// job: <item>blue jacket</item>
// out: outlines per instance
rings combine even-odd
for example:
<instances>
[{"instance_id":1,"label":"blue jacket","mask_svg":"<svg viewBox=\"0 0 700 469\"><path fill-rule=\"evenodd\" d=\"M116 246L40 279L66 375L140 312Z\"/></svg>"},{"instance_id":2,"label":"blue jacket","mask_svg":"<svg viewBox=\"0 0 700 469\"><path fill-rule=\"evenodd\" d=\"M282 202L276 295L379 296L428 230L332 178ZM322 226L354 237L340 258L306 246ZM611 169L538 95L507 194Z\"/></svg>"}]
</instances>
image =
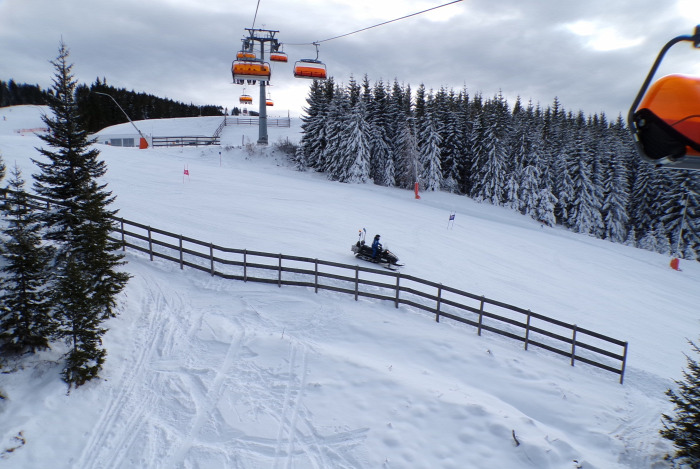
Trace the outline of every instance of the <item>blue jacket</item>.
<instances>
[{"instance_id":1,"label":"blue jacket","mask_svg":"<svg viewBox=\"0 0 700 469\"><path fill-rule=\"evenodd\" d=\"M375 237L373 242L372 245L372 253L373 257L376 257L377 251L382 249L381 248L380 239Z\"/></svg>"}]
</instances>

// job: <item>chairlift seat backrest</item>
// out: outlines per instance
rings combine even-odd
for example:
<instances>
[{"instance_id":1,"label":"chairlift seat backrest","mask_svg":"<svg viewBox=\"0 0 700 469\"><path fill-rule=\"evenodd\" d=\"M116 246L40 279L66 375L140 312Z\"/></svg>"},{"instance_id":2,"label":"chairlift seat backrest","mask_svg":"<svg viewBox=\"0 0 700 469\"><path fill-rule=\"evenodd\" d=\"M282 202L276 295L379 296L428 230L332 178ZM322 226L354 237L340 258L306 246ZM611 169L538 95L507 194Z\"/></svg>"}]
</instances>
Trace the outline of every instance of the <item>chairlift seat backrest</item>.
<instances>
[{"instance_id":1,"label":"chairlift seat backrest","mask_svg":"<svg viewBox=\"0 0 700 469\"><path fill-rule=\"evenodd\" d=\"M668 75L658 80L650 86L634 115L635 122L639 130L638 135L641 143L647 156L652 159L660 159L665 158L676 159L686 156L700 156L700 78L691 77L682 75Z\"/></svg>"}]
</instances>

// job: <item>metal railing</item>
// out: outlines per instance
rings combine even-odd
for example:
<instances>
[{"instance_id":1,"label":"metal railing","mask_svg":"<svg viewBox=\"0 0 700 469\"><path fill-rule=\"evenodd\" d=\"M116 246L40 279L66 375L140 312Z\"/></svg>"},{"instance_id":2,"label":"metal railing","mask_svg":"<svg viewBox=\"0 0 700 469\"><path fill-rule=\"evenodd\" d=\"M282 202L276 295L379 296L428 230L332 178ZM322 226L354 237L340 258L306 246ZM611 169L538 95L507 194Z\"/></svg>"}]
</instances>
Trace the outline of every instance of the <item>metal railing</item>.
<instances>
[{"instance_id":1,"label":"metal railing","mask_svg":"<svg viewBox=\"0 0 700 469\"><path fill-rule=\"evenodd\" d=\"M256 117L249 118L233 117L225 117L226 125L259 125L259 119ZM267 125L274 127L291 127L291 118L267 118Z\"/></svg>"},{"instance_id":2,"label":"metal railing","mask_svg":"<svg viewBox=\"0 0 700 469\"><path fill-rule=\"evenodd\" d=\"M159 137L154 136L151 143L152 147L186 146L215 145L220 145L220 139L217 135L213 137L195 136Z\"/></svg>"}]
</instances>

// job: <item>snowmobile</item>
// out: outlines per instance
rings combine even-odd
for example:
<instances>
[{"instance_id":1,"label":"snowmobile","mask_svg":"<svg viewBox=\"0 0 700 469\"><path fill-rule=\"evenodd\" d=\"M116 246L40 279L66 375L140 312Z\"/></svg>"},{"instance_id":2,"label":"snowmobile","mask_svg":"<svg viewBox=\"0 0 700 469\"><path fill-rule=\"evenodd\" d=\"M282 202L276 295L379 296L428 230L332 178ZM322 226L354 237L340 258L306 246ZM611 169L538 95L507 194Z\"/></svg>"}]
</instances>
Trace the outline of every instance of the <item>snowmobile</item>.
<instances>
[{"instance_id":1,"label":"snowmobile","mask_svg":"<svg viewBox=\"0 0 700 469\"><path fill-rule=\"evenodd\" d=\"M681 169L700 170L700 78L676 74L668 75L651 84L653 77L668 50L678 42L691 42L694 48L700 49L700 26L696 26L693 36L678 36L667 43L659 53L628 113L628 124L639 154L645 160L655 165Z\"/></svg>"},{"instance_id":2,"label":"snowmobile","mask_svg":"<svg viewBox=\"0 0 700 469\"><path fill-rule=\"evenodd\" d=\"M387 249L384 249L380 243L378 247L376 258L372 258L372 246L365 243L366 230L364 229L359 231L358 241L353 245L351 247L352 252L354 252L356 257L363 260L381 265L383 267L390 270L396 270L396 268L405 265L399 263L399 258L393 253Z\"/></svg>"}]
</instances>

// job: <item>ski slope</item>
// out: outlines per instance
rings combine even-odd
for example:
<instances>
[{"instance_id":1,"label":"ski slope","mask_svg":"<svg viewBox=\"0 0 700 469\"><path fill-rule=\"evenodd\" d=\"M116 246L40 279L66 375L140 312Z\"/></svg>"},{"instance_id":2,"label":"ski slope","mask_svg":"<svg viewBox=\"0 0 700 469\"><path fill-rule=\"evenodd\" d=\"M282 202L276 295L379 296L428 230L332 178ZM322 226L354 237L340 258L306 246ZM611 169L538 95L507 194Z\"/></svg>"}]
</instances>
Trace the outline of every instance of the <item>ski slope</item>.
<instances>
[{"instance_id":1,"label":"ski slope","mask_svg":"<svg viewBox=\"0 0 700 469\"><path fill-rule=\"evenodd\" d=\"M681 377L689 347L686 340L699 338L700 264L681 261L681 272L669 269L669 257L543 226L511 211L450 194L424 192L417 201L410 190L329 182L319 173L294 171L273 144L265 149L243 143L257 141L258 127L230 126L223 131L221 147L138 149L97 145L109 169L105 177L121 217L223 246L295 255L354 264L350 246L363 226L400 257L405 273L492 298L630 342L624 386L616 375L540 350L522 350L522 344L449 321L436 323L431 315L406 307L331 292L228 281L129 251L126 269L133 277L120 298L119 317L108 321L104 344L109 354L100 380L69 392L60 378L63 346L6 365L15 372L0 374L0 386L9 398L0 404L0 468L352 468L670 468L664 457L672 446L658 435L661 413L673 411L663 392ZM32 133L16 130L43 127L38 115L47 108L20 106L0 109L0 152L9 169L16 163L30 182L43 142ZM158 135L211 135L222 119L205 117L136 122L144 133ZM299 122L294 118L291 129L269 127L270 142L299 139ZM130 123L103 130L100 136L134 133ZM448 229L448 214L455 212L455 224Z\"/></svg>"}]
</instances>

